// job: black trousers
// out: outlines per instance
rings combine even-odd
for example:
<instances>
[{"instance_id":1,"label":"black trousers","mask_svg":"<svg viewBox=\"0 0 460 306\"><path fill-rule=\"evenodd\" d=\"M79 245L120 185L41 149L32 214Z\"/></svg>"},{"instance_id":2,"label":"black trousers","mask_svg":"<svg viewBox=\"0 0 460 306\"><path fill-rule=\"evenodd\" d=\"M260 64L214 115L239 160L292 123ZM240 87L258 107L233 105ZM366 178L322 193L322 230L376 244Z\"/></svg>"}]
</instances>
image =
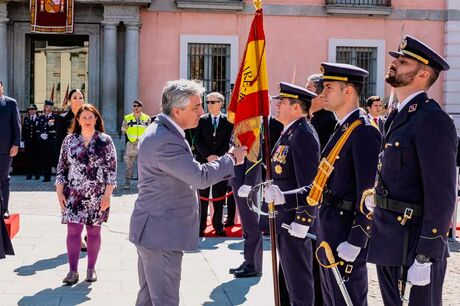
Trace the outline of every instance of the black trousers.
<instances>
[{"instance_id":1,"label":"black trousers","mask_svg":"<svg viewBox=\"0 0 460 306\"><path fill-rule=\"evenodd\" d=\"M237 195L232 195L234 196L229 196L226 200L228 201L226 202L227 208L227 215L226 222L234 222L235 218L236 210L235 198L233 198ZM231 192L232 190L231 186L228 186L227 188L227 192Z\"/></svg>"},{"instance_id":2,"label":"black trousers","mask_svg":"<svg viewBox=\"0 0 460 306\"><path fill-rule=\"evenodd\" d=\"M219 231L223 230L223 225L222 221L223 213L223 206L225 203L225 199L223 200L213 202L214 213L212 217L212 224L215 230ZM200 200L201 204L200 223L200 232L204 232L206 228L207 217L208 213L208 202L210 201L204 200ZM212 186L212 197L217 198L221 197L225 195L227 190L227 181L222 181ZM210 192L210 188L200 190L200 194L202 197L209 198Z\"/></svg>"},{"instance_id":3,"label":"black trousers","mask_svg":"<svg viewBox=\"0 0 460 306\"><path fill-rule=\"evenodd\" d=\"M39 156L39 152L38 143L32 144L30 144L26 143L25 150L25 154L27 169L27 173L26 173L29 178L33 176L38 179L40 176L41 171L40 167Z\"/></svg>"},{"instance_id":4,"label":"black trousers","mask_svg":"<svg viewBox=\"0 0 460 306\"><path fill-rule=\"evenodd\" d=\"M2 217L4 212L9 209L8 208L10 191L9 190L10 183L9 169L11 165L12 161L13 158L11 157L7 154L0 154L0 191L1 189L0 196L1 217Z\"/></svg>"}]
</instances>

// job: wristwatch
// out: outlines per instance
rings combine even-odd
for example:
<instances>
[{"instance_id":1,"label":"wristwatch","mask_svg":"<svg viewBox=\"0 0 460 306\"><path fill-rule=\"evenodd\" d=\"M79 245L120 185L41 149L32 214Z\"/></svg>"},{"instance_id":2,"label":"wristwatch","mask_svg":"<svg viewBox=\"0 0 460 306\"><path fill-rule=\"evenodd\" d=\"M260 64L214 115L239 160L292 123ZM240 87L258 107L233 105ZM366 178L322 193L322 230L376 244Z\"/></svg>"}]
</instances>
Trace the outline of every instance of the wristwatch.
<instances>
[{"instance_id":1,"label":"wristwatch","mask_svg":"<svg viewBox=\"0 0 460 306\"><path fill-rule=\"evenodd\" d=\"M430 262L430 258L424 255L420 254L416 255L416 258L415 258L418 263L422 264Z\"/></svg>"}]
</instances>

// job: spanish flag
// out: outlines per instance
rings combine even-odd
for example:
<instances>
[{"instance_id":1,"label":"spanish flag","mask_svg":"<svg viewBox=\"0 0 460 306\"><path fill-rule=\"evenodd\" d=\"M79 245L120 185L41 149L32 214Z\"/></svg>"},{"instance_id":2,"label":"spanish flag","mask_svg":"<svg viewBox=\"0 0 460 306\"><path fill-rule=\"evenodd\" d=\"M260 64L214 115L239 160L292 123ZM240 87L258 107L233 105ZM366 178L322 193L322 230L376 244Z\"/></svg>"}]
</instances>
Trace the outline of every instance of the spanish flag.
<instances>
[{"instance_id":1,"label":"spanish flag","mask_svg":"<svg viewBox=\"0 0 460 306\"><path fill-rule=\"evenodd\" d=\"M265 47L265 36L263 26L263 17L262 8L256 10L243 56L240 68L232 95L231 102L228 109L228 118L234 125L234 140L236 145L243 145L249 148L247 158L253 162L257 162L259 157L260 145L261 116L269 116L268 78L267 77Z\"/></svg>"}]
</instances>

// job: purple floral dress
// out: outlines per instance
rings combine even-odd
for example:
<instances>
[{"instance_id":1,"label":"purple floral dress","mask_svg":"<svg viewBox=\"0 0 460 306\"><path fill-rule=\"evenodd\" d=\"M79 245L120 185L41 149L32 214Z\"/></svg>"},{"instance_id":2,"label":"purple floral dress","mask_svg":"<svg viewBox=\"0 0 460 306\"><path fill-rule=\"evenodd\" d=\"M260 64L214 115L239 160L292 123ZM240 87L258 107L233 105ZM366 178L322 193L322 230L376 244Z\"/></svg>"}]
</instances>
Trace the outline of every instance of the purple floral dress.
<instances>
[{"instance_id":1,"label":"purple floral dress","mask_svg":"<svg viewBox=\"0 0 460 306\"><path fill-rule=\"evenodd\" d=\"M109 209L103 212L100 211L100 203L105 190L106 185L116 185L116 151L111 137L107 134L96 131L86 148L83 137L79 134L70 134L64 139L57 168L56 184L64 184L63 192L67 201L66 208L63 213L62 218L62 223L76 223L97 226L99 226L108 219Z\"/></svg>"}]
</instances>

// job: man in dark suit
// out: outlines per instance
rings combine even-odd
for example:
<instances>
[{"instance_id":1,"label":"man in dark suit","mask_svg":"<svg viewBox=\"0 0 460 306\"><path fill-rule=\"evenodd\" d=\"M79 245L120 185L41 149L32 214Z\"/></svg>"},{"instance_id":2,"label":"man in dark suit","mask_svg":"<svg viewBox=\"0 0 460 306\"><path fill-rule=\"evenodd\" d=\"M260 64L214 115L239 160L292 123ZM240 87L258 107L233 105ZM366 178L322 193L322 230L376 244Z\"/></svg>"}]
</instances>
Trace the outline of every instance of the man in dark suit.
<instances>
[{"instance_id":1,"label":"man in dark suit","mask_svg":"<svg viewBox=\"0 0 460 306\"><path fill-rule=\"evenodd\" d=\"M9 183L10 179L9 172L13 157L17 155L20 142L20 120L18 107L15 99L13 99L4 95L4 90L2 81L0 79L0 121L2 124L0 131L0 188L1 192L0 197L0 213L5 218L9 218L8 203L9 205Z\"/></svg>"},{"instance_id":2,"label":"man in dark suit","mask_svg":"<svg viewBox=\"0 0 460 306\"><path fill-rule=\"evenodd\" d=\"M321 150L325 147L331 136L337 123L337 120L333 112L324 109L324 99L322 95L320 95L323 89L323 81L322 74L313 74L308 77L306 86L305 87L309 90L316 93L318 96L312 99L312 105L310 110L311 116L310 124L312 124L316 131L320 140Z\"/></svg>"},{"instance_id":3,"label":"man in dark suit","mask_svg":"<svg viewBox=\"0 0 460 306\"><path fill-rule=\"evenodd\" d=\"M316 97L316 94L298 86L287 83L281 82L278 96L273 98L278 100L279 110L278 120L285 126L272 152L271 161L273 184L265 189L264 196L266 202L274 202L276 206L276 236L280 263L289 297L290 303L294 305L312 305L314 300L314 289L312 271L312 261L313 255L311 242L306 238L309 228L316 217L316 207L312 207L306 204L305 196L298 197L295 192L283 195L280 191L288 191L311 185L317 170L320 154L320 146L318 136L312 125L308 123L306 117L309 112L312 98ZM290 225L291 229L287 230L282 227L283 223ZM303 213L309 216L304 218Z\"/></svg>"},{"instance_id":4,"label":"man in dark suit","mask_svg":"<svg viewBox=\"0 0 460 306\"><path fill-rule=\"evenodd\" d=\"M366 261L368 240L370 236L370 230L371 222L360 209L361 194L374 185L378 156L381 144L381 135L377 128L370 123L368 117L359 110L359 98L365 79L369 75L367 71L352 65L331 63L321 63L324 88L322 94L325 100L325 108L334 112L339 120L337 127L330 140L322 152L322 158L328 157L345 132L352 126L358 124L344 143L342 148L335 159L334 167L324 189L316 226L317 241L318 245L325 241L330 246L336 261L341 261L346 263L338 266L341 275L349 280L344 282L354 306L367 305L368 283ZM323 266L320 269L320 280L323 293L323 301L325 305L347 305L331 269ZM322 263L327 264L326 258L320 257Z\"/></svg>"},{"instance_id":5,"label":"man in dark suit","mask_svg":"<svg viewBox=\"0 0 460 306\"><path fill-rule=\"evenodd\" d=\"M378 96L370 96L366 101L366 105L368 113L368 116L372 123L379 129L382 134L384 133L384 125L385 121L384 120L381 116L383 108L382 99Z\"/></svg>"},{"instance_id":6,"label":"man in dark suit","mask_svg":"<svg viewBox=\"0 0 460 306\"><path fill-rule=\"evenodd\" d=\"M37 131L39 140L40 160L41 158L44 179L41 181L46 182L51 182L51 168L56 166L57 157L56 146L56 115L52 113L53 102L49 100L45 100L44 108L44 112L38 119L38 129Z\"/></svg>"},{"instance_id":7,"label":"man in dark suit","mask_svg":"<svg viewBox=\"0 0 460 306\"><path fill-rule=\"evenodd\" d=\"M229 148L230 140L233 128L233 125L227 120L227 116L221 113L221 109L224 103L224 96L217 92L212 92L206 96L206 101L209 113L202 116L195 131L195 139L196 159L202 164L216 160L227 152ZM214 215L213 213L212 222L216 235L221 236L227 236L224 230L222 221L224 200L213 201ZM208 205L209 200L201 200L201 214L199 234L203 236L207 225ZM211 186L213 199L222 197L226 194L227 188L227 181L222 181ZM201 197L209 198L210 194L210 187L200 190Z\"/></svg>"},{"instance_id":8,"label":"man in dark suit","mask_svg":"<svg viewBox=\"0 0 460 306\"><path fill-rule=\"evenodd\" d=\"M40 177L40 170L38 156L39 156L38 137L37 133L38 125L37 107L35 104L31 104L28 108L28 116L24 118L22 128L22 139L24 143L24 146L27 164L27 174L26 179L29 180L33 177L31 176L34 175L37 181Z\"/></svg>"},{"instance_id":9,"label":"man in dark suit","mask_svg":"<svg viewBox=\"0 0 460 306\"><path fill-rule=\"evenodd\" d=\"M449 255L447 237L452 216L457 199L456 173L457 139L456 129L452 119L444 112L436 101L428 98L426 92L436 81L440 72L450 69L448 62L427 45L412 36L407 35L403 38L398 51L390 51L390 55L396 58L391 62L385 81L394 88L400 104L390 114L386 121L383 151L380 155L375 196L366 198L366 207L373 211L373 222L368 257L368 261L376 264L379 283L385 305L401 305L401 296L410 291L407 295L409 305L442 305L442 289ZM412 285L410 290L398 290L398 281L404 284L408 283Z\"/></svg>"}]
</instances>

